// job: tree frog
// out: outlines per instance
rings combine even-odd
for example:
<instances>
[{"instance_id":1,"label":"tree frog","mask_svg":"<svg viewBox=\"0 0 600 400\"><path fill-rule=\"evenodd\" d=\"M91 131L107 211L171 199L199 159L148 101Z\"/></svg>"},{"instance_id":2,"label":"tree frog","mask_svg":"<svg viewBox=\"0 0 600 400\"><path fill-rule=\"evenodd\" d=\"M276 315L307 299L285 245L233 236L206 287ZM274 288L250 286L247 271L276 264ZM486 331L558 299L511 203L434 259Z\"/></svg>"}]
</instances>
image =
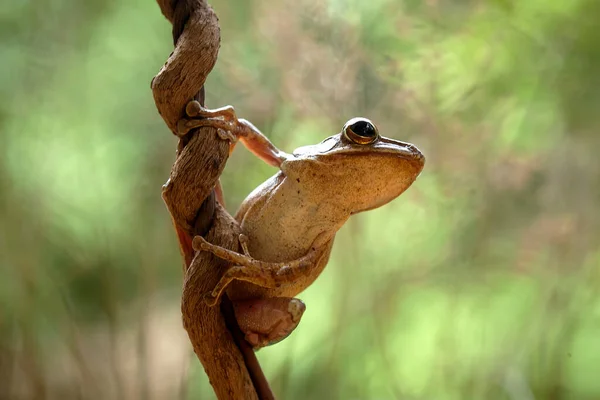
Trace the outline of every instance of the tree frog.
<instances>
[{"instance_id":1,"label":"tree frog","mask_svg":"<svg viewBox=\"0 0 600 400\"><path fill-rule=\"evenodd\" d=\"M209 243L199 235L194 238L193 246L196 251L208 251L233 264L210 294L205 297L209 305L216 305L225 290L233 303L237 320L249 343L257 348L282 340L295 329L305 309L304 303L294 297L308 287L322 272L328 261L336 233L353 214L379 207L398 197L413 183L424 167L425 157L414 145L380 136L377 127L366 118L353 118L344 125L341 131L317 144L298 148L290 155L277 148L250 122L236 117L233 108L229 107L213 110L203 109L198 102L191 102L186 109L188 118L182 119L178 126L179 134L184 135L191 129L202 126L214 126L222 138L230 141L233 148L238 139L252 152L271 165L280 168L277 173L254 190L241 205L235 217L242 227L240 242L243 253L237 253Z\"/></svg>"}]
</instances>

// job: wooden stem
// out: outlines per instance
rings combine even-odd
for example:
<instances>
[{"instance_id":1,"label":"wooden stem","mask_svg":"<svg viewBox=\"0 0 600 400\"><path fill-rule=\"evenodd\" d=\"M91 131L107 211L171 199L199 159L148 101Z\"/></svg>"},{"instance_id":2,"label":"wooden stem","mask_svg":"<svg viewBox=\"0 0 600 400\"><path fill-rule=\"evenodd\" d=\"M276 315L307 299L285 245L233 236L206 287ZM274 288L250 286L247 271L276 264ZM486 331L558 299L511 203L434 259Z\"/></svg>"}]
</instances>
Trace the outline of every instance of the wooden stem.
<instances>
[{"instance_id":1,"label":"wooden stem","mask_svg":"<svg viewBox=\"0 0 600 400\"><path fill-rule=\"evenodd\" d=\"M185 274L182 301L183 322L195 352L203 365L218 399L252 399L270 400L274 398L254 353L243 337L229 301L224 295L223 308L207 306L203 299L204 294L211 291L230 265L206 252L194 253L191 244L194 235L201 235L211 242L228 249L239 252L239 225L216 200L215 186L229 156L229 143L219 138L214 128L203 127L194 130L180 139L177 158L172 168L169 180L163 187L163 198L172 216L180 243L185 263ZM220 41L220 33L217 16L204 0L157 0L163 14L173 25L174 51L154 79L151 85L157 109L171 131L176 134L177 123L184 115L185 105L194 98L204 105L204 82L216 62Z\"/></svg>"}]
</instances>

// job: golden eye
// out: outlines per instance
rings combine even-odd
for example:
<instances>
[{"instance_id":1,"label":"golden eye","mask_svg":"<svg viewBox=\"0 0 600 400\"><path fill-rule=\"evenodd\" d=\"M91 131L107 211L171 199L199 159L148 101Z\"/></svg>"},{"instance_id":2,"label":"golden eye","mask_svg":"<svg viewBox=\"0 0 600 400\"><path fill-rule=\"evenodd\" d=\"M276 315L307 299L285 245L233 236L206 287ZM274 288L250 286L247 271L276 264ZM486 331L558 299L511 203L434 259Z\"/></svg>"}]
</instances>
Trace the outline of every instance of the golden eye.
<instances>
[{"instance_id":1,"label":"golden eye","mask_svg":"<svg viewBox=\"0 0 600 400\"><path fill-rule=\"evenodd\" d=\"M379 134L377 129L375 125L369 120L365 118L353 118L345 124L343 129L343 133L351 142L364 145L373 143L379 138Z\"/></svg>"}]
</instances>

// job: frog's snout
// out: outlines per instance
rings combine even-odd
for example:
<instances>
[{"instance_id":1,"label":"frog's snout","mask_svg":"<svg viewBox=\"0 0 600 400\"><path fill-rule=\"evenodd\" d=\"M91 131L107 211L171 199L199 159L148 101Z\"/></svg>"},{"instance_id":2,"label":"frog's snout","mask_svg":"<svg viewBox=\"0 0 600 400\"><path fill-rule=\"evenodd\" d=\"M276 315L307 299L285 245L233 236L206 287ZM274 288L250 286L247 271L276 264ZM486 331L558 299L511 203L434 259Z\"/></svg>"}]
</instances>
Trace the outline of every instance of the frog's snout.
<instances>
[{"instance_id":1,"label":"frog's snout","mask_svg":"<svg viewBox=\"0 0 600 400\"><path fill-rule=\"evenodd\" d=\"M412 155L413 160L419 165L420 165L420 171L424 167L426 159L423 153L414 145L409 143L407 146L408 149Z\"/></svg>"}]
</instances>

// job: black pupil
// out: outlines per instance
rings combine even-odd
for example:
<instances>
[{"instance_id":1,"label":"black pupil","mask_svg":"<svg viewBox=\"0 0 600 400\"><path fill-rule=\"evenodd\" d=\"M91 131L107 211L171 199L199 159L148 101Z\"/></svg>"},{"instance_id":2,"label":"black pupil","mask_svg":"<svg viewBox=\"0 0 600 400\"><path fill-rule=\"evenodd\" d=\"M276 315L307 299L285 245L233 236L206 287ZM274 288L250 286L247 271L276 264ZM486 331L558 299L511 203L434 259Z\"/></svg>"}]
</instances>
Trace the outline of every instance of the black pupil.
<instances>
[{"instance_id":1,"label":"black pupil","mask_svg":"<svg viewBox=\"0 0 600 400\"><path fill-rule=\"evenodd\" d=\"M350 127L353 132L359 136L367 138L371 138L376 137L377 134L374 126L370 123L366 121L358 121L351 125Z\"/></svg>"}]
</instances>

